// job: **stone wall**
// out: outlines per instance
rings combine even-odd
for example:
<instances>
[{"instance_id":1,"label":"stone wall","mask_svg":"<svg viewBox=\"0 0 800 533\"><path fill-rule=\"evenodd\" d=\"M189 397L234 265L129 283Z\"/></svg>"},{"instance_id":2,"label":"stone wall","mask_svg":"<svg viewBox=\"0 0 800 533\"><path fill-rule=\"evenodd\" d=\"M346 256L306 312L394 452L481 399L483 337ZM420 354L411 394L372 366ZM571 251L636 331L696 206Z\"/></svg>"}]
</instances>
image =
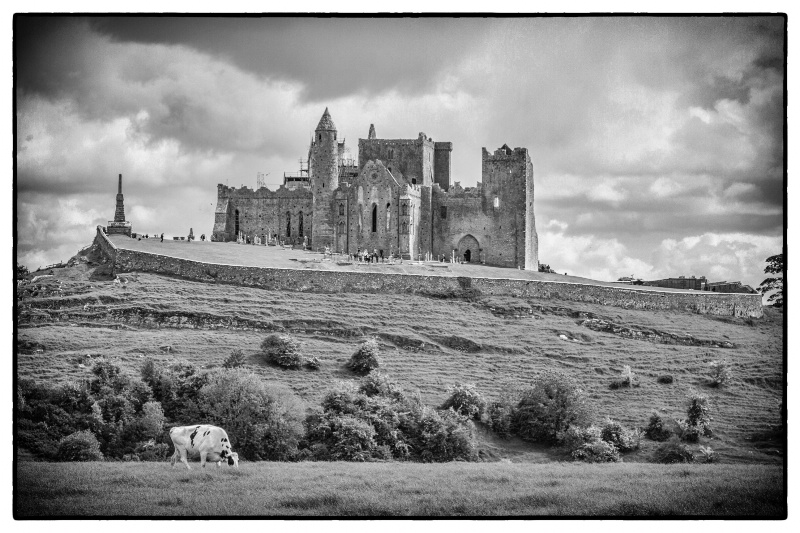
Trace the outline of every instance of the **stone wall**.
<instances>
[{"instance_id":1,"label":"stone wall","mask_svg":"<svg viewBox=\"0 0 800 533\"><path fill-rule=\"evenodd\" d=\"M142 271L173 275L204 282L232 284L266 289L324 293L401 293L443 296L465 294L502 295L526 298L554 298L627 308L649 310L679 310L706 314L745 317L761 317L763 313L760 295L703 293L699 294L651 291L554 281L533 281L497 278L480 278L352 272L251 267L206 263L142 252L115 248L98 226L96 241L114 263L117 271Z\"/></svg>"}]
</instances>

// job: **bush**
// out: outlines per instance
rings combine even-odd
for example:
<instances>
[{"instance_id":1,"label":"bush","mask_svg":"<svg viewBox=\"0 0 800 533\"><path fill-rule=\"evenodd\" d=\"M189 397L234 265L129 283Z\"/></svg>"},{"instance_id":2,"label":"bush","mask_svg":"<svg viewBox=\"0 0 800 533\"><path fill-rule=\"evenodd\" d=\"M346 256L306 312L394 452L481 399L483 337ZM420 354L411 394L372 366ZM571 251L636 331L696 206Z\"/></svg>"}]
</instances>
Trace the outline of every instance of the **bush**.
<instances>
[{"instance_id":1,"label":"bush","mask_svg":"<svg viewBox=\"0 0 800 533\"><path fill-rule=\"evenodd\" d=\"M565 450L570 453L583 448L584 445L594 443L601 440L601 429L593 425L586 427L582 427L573 425L564 432L558 435L558 441Z\"/></svg>"},{"instance_id":2,"label":"bush","mask_svg":"<svg viewBox=\"0 0 800 533\"><path fill-rule=\"evenodd\" d=\"M665 384L672 384L674 380L673 376L670 374L664 374L659 376L658 375L657 381L658 383Z\"/></svg>"},{"instance_id":3,"label":"bush","mask_svg":"<svg viewBox=\"0 0 800 533\"><path fill-rule=\"evenodd\" d=\"M711 435L711 429L710 424L713 419L710 415L711 410L708 397L706 395L696 392L691 392L688 397L687 415L687 419L678 421L681 431L681 439L690 442L698 442L700 435Z\"/></svg>"},{"instance_id":4,"label":"bush","mask_svg":"<svg viewBox=\"0 0 800 533\"><path fill-rule=\"evenodd\" d=\"M283 460L293 457L302 434L302 424L301 419L303 408L296 396L286 388L265 383L254 373L241 369L226 370L220 369L208 375L207 383L199 390L197 402L204 420L211 424L216 424L224 428L230 437L232 448L247 460Z\"/></svg>"},{"instance_id":5,"label":"bush","mask_svg":"<svg viewBox=\"0 0 800 533\"><path fill-rule=\"evenodd\" d=\"M237 349L232 352L225 360L223 363L223 368L228 369L238 368L244 366L245 362L245 356L242 350Z\"/></svg>"},{"instance_id":6,"label":"bush","mask_svg":"<svg viewBox=\"0 0 800 533\"><path fill-rule=\"evenodd\" d=\"M493 402L487 409L486 415L487 423L495 434L504 439L510 438L513 434L512 424L514 411L512 406L504 402Z\"/></svg>"},{"instance_id":7,"label":"bush","mask_svg":"<svg viewBox=\"0 0 800 533\"><path fill-rule=\"evenodd\" d=\"M546 371L535 378L532 387L522 392L521 398L512 415L512 430L523 439L532 441L555 442L559 434L566 431L571 425L586 426L592 415L584 394L574 379L564 374L554 371Z\"/></svg>"},{"instance_id":8,"label":"bush","mask_svg":"<svg viewBox=\"0 0 800 533\"><path fill-rule=\"evenodd\" d=\"M138 443L134 451L134 457L141 461L146 461L161 462L165 461L170 454L171 446L166 443L157 443L153 440Z\"/></svg>"},{"instance_id":9,"label":"bush","mask_svg":"<svg viewBox=\"0 0 800 533\"><path fill-rule=\"evenodd\" d=\"M439 411L423 406L414 413L414 418L410 428L410 440L420 459L424 462L446 462L456 460L462 460L473 461L477 459L477 448L475 440L475 426L469 419L457 413L451 409Z\"/></svg>"},{"instance_id":10,"label":"bush","mask_svg":"<svg viewBox=\"0 0 800 533\"><path fill-rule=\"evenodd\" d=\"M261 344L261 349L269 362L285 368L299 368L303 363L303 358L300 352L300 345L298 341L289 335L279 334L271 334Z\"/></svg>"},{"instance_id":11,"label":"bush","mask_svg":"<svg viewBox=\"0 0 800 533\"><path fill-rule=\"evenodd\" d=\"M397 401L401 401L405 399L405 395L401 386L387 375L381 372L375 372L370 374L362 379L358 388L358 392L362 393L370 397L377 396L383 396Z\"/></svg>"},{"instance_id":12,"label":"bush","mask_svg":"<svg viewBox=\"0 0 800 533\"><path fill-rule=\"evenodd\" d=\"M672 436L672 432L667 428L664 425L663 419L659 413L654 411L649 420L649 423L645 431L645 435L650 439L656 441L665 441Z\"/></svg>"},{"instance_id":13,"label":"bush","mask_svg":"<svg viewBox=\"0 0 800 533\"><path fill-rule=\"evenodd\" d=\"M328 428L331 434L330 456L332 460L364 461L372 458L372 454L376 451L377 446L374 440L375 431L372 425L351 415L343 415L330 420Z\"/></svg>"},{"instance_id":14,"label":"bush","mask_svg":"<svg viewBox=\"0 0 800 533\"><path fill-rule=\"evenodd\" d=\"M621 458L618 449L612 444L602 440L598 440L585 444L581 447L573 451L571 455L576 460L594 463L615 462L620 462Z\"/></svg>"},{"instance_id":15,"label":"bush","mask_svg":"<svg viewBox=\"0 0 800 533\"><path fill-rule=\"evenodd\" d=\"M366 374L379 367L379 347L377 339L373 338L362 343L353 355L347 365L350 369L357 373Z\"/></svg>"},{"instance_id":16,"label":"bush","mask_svg":"<svg viewBox=\"0 0 800 533\"><path fill-rule=\"evenodd\" d=\"M458 413L471 419L480 419L486 410L487 403L483 395L475 389L475 385L470 383L463 384L458 383L448 388L449 396L440 409L447 409L451 408Z\"/></svg>"},{"instance_id":17,"label":"bush","mask_svg":"<svg viewBox=\"0 0 800 533\"><path fill-rule=\"evenodd\" d=\"M316 370L320 368L321 364L318 358L317 357L313 357L305 360L305 365L309 368L313 370Z\"/></svg>"},{"instance_id":18,"label":"bush","mask_svg":"<svg viewBox=\"0 0 800 533\"><path fill-rule=\"evenodd\" d=\"M709 365L711 382L711 387L721 387L725 385L730 381L732 366L730 362L725 359L712 361Z\"/></svg>"},{"instance_id":19,"label":"bush","mask_svg":"<svg viewBox=\"0 0 800 533\"><path fill-rule=\"evenodd\" d=\"M640 385L637 375L632 371L630 365L624 365L620 375L620 378L612 382L609 387L613 390L626 387L628 388L639 387Z\"/></svg>"},{"instance_id":20,"label":"bush","mask_svg":"<svg viewBox=\"0 0 800 533\"><path fill-rule=\"evenodd\" d=\"M627 452L635 450L639 448L643 434L642 430L634 429L629 429L608 417L601 428L601 439L615 446L621 452Z\"/></svg>"},{"instance_id":21,"label":"bush","mask_svg":"<svg viewBox=\"0 0 800 533\"><path fill-rule=\"evenodd\" d=\"M61 461L102 461L103 457L98 440L91 431L85 430L73 433L61 439L58 444L57 459Z\"/></svg>"},{"instance_id":22,"label":"bush","mask_svg":"<svg viewBox=\"0 0 800 533\"><path fill-rule=\"evenodd\" d=\"M700 445L699 450L703 455L705 463L712 463L717 462L717 455L715 451L709 446L704 446Z\"/></svg>"},{"instance_id":23,"label":"bush","mask_svg":"<svg viewBox=\"0 0 800 533\"><path fill-rule=\"evenodd\" d=\"M680 463L690 463L694 461L694 456L692 452L688 450L686 446L679 441L677 437L674 437L669 440L658 447L653 455L656 462L667 464Z\"/></svg>"}]
</instances>

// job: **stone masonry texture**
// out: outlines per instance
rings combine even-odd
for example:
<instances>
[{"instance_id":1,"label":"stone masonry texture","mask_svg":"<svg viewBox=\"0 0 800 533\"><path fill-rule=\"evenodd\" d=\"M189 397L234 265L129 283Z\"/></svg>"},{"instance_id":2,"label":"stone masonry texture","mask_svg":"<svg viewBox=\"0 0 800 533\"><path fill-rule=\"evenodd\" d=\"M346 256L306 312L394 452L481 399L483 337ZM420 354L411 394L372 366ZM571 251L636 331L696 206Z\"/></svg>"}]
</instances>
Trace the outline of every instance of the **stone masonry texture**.
<instances>
[{"instance_id":1,"label":"stone masonry texture","mask_svg":"<svg viewBox=\"0 0 800 533\"><path fill-rule=\"evenodd\" d=\"M633 309L652 310L677 310L706 314L756 318L763 316L761 296L752 294L686 293L651 291L563 282L491 278L454 277L334 271L250 267L207 263L118 248L108 240L101 226L98 226L95 242L106 256L112 261L117 272L141 271L172 275L201 282L230 284L276 290L323 293L384 293L432 295L455 295L464 294L494 296L501 295L525 298L554 298Z\"/></svg>"}]
</instances>

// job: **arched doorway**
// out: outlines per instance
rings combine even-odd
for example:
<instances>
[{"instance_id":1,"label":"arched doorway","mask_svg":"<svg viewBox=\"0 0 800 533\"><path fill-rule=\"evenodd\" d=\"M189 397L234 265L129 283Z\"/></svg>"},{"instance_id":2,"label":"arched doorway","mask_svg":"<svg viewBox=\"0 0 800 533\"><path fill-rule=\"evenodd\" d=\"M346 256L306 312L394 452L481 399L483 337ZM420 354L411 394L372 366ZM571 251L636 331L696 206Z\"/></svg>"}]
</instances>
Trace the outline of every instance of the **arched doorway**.
<instances>
[{"instance_id":1,"label":"arched doorway","mask_svg":"<svg viewBox=\"0 0 800 533\"><path fill-rule=\"evenodd\" d=\"M476 263L480 262L480 249L478 241L471 235L466 235L458 242L458 257L464 261L470 263Z\"/></svg>"}]
</instances>

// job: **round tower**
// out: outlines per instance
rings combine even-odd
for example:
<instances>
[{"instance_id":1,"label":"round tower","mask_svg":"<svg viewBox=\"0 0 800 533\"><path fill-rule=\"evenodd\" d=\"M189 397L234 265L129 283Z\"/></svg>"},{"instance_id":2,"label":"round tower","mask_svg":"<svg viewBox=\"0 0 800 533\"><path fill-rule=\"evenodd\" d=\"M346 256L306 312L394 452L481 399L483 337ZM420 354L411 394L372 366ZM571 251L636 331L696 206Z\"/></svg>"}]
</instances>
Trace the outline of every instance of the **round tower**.
<instances>
[{"instance_id":1,"label":"round tower","mask_svg":"<svg viewBox=\"0 0 800 533\"><path fill-rule=\"evenodd\" d=\"M338 150L337 131L326 106L326 108L316 129L311 150L311 174L310 178L313 198L312 234L311 245L313 249L318 250L327 246L334 248L334 227L332 201L334 192L338 187Z\"/></svg>"}]
</instances>

